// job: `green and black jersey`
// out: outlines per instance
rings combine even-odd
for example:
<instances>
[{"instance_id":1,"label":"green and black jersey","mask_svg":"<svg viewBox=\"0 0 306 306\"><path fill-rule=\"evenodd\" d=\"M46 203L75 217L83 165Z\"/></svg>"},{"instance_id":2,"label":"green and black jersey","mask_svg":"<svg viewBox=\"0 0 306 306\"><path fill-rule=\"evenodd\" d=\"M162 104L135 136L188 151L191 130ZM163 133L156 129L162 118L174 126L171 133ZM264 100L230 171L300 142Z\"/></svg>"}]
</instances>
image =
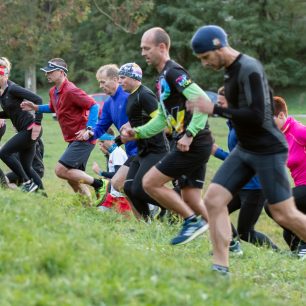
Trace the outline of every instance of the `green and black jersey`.
<instances>
[{"instance_id":1,"label":"green and black jersey","mask_svg":"<svg viewBox=\"0 0 306 306\"><path fill-rule=\"evenodd\" d=\"M194 101L200 96L205 96L209 99L201 88L191 80L189 73L181 66L174 61L169 60L160 74L156 83L157 96L159 100L159 108L157 116L144 126L135 129L137 133L137 138L146 138L157 133L166 127L171 128L177 135L183 135L186 130L190 131L194 138L193 142L200 140L205 142L205 138L207 135L210 143L211 139L207 121L208 115L201 113L192 113L186 110L186 106L185 104L187 100Z\"/></svg>"}]
</instances>

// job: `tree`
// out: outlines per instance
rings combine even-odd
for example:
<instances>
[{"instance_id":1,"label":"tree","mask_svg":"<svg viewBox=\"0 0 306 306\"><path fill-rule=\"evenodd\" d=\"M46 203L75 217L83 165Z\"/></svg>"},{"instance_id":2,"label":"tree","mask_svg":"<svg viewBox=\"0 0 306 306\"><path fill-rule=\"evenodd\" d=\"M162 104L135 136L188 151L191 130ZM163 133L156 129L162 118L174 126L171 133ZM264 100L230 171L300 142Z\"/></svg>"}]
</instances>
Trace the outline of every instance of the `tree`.
<instances>
[{"instance_id":1,"label":"tree","mask_svg":"<svg viewBox=\"0 0 306 306\"><path fill-rule=\"evenodd\" d=\"M71 46L71 32L67 31L69 25L82 22L87 16L90 10L90 7L87 0L34 0L30 1L14 0L4 0L0 5L0 11L2 12L1 21L2 28L0 38L0 44L3 46L2 53L7 55L13 62L18 62L20 68L25 69L25 73L26 79L25 86L36 92L36 63L51 57L55 57L69 51Z\"/></svg>"}]
</instances>

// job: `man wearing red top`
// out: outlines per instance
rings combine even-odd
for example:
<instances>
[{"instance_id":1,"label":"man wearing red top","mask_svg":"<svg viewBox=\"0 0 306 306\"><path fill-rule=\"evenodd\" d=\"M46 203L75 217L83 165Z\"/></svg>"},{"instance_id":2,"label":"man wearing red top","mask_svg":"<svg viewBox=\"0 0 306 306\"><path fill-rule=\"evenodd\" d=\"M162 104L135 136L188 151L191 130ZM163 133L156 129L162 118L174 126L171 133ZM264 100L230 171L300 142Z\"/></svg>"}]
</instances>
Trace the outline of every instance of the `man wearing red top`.
<instances>
[{"instance_id":1,"label":"man wearing red top","mask_svg":"<svg viewBox=\"0 0 306 306\"><path fill-rule=\"evenodd\" d=\"M85 130L94 128L96 124L98 116L98 106L92 98L88 96L85 92L77 87L67 79L68 68L64 60L60 58L54 58L49 61L47 66L40 69L45 72L48 82L56 84L49 91L50 100L48 104L38 106L30 102L26 101L21 104L22 110L33 110L40 113L56 113L62 132L65 141L69 143L64 153L60 158L55 168L55 172L57 176L67 181L74 191L86 195L90 198L91 194L87 186L90 185L95 189L98 195L100 190L105 188L102 181L94 178L85 173L85 167L91 152L94 147L95 142L85 141L77 141L77 135Z\"/></svg>"}]
</instances>

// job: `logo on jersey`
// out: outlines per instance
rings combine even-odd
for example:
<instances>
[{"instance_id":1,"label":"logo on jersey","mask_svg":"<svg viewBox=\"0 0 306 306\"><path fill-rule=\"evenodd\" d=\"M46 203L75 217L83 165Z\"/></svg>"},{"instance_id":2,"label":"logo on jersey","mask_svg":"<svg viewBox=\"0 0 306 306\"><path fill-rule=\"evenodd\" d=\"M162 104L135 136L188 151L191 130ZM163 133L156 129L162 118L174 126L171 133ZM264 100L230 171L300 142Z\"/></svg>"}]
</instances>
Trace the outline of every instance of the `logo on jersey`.
<instances>
[{"instance_id":1,"label":"logo on jersey","mask_svg":"<svg viewBox=\"0 0 306 306\"><path fill-rule=\"evenodd\" d=\"M166 78L161 78L157 84L156 85L158 95L160 100L164 101L169 97L171 92L170 87L165 79Z\"/></svg>"},{"instance_id":2,"label":"logo on jersey","mask_svg":"<svg viewBox=\"0 0 306 306\"><path fill-rule=\"evenodd\" d=\"M192 81L191 80L187 75L183 74L184 75L180 75L176 80L176 83L180 86L185 88L186 87L191 84Z\"/></svg>"}]
</instances>

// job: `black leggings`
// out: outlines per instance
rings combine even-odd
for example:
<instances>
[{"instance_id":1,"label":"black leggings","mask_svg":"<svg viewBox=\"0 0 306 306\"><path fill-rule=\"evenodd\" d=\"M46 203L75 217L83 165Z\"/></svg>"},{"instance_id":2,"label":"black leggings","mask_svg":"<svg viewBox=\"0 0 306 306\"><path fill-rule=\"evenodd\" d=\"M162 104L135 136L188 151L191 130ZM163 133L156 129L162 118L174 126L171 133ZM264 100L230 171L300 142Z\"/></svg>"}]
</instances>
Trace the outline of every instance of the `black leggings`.
<instances>
[{"instance_id":1,"label":"black leggings","mask_svg":"<svg viewBox=\"0 0 306 306\"><path fill-rule=\"evenodd\" d=\"M35 152L35 145L36 141L31 140L31 130L22 130L16 134L4 144L0 150L0 157L3 162L25 182L32 178L36 185L37 184L40 189L43 189L43 185L41 179L32 167L32 164ZM14 154L14 153L19 153L19 161Z\"/></svg>"},{"instance_id":2,"label":"black leggings","mask_svg":"<svg viewBox=\"0 0 306 306\"><path fill-rule=\"evenodd\" d=\"M261 190L251 190L243 189L235 196L228 206L229 214L239 209L238 223L237 230L232 224L233 237L238 237L245 241L249 242L255 245L263 246L267 246L277 250L277 246L271 241L271 239L264 234L255 230L255 225L261 213L264 206L265 200L264 196Z\"/></svg>"},{"instance_id":3,"label":"black leggings","mask_svg":"<svg viewBox=\"0 0 306 306\"><path fill-rule=\"evenodd\" d=\"M293 188L292 187L292 191L295 202L297 209L305 214L306 214L306 185L301 185L303 186L297 186ZM305 242L299 238L299 237L289 230L283 227L284 231L283 232L283 237L286 242L288 245L291 251L295 251L297 250L299 245L306 245L306 242ZM273 219L268 207L268 205L265 205L265 208L266 212L269 216L269 217Z\"/></svg>"},{"instance_id":4,"label":"black leggings","mask_svg":"<svg viewBox=\"0 0 306 306\"><path fill-rule=\"evenodd\" d=\"M146 219L150 214L148 203L159 206L161 206L145 192L142 185L142 179L145 174L153 166L160 160L161 160L166 153L153 154L155 153L151 153L143 157L136 156L131 163L129 169L126 180L124 186L124 191L132 203L135 209Z\"/></svg>"}]
</instances>

